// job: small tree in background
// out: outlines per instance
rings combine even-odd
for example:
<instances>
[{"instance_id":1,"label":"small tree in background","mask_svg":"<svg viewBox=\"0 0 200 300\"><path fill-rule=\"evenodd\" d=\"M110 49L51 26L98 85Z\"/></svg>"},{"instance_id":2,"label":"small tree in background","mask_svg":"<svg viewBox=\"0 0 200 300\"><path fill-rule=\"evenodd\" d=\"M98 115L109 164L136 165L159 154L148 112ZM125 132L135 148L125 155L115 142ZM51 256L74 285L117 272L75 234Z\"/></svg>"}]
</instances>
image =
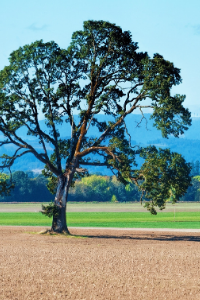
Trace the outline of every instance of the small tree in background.
<instances>
[{"instance_id":1,"label":"small tree in background","mask_svg":"<svg viewBox=\"0 0 200 300\"><path fill-rule=\"evenodd\" d=\"M112 204L113 203L117 203L118 201L116 195L113 195L111 199Z\"/></svg>"},{"instance_id":2,"label":"small tree in background","mask_svg":"<svg viewBox=\"0 0 200 300\"><path fill-rule=\"evenodd\" d=\"M190 167L181 156L153 148L142 149L138 147L132 147L130 135L126 126L126 117L139 109L143 119L145 110L151 108L154 124L162 133L164 137L171 135L177 137L185 131L191 123L190 112L182 106L185 96L179 95L171 95L171 88L181 82L180 70L157 53L151 59L147 53L139 52L137 43L133 42L130 33L113 24L102 21L86 21L82 31L78 31L73 34L71 44L67 50L60 49L55 42L45 43L41 41L22 47L10 54L10 65L4 68L0 73L0 130L5 139L0 142L0 146L10 144L17 146L13 156L3 155L2 160L2 168L11 167L16 159L30 152L45 165L44 174L53 180L48 184L52 191L57 184L54 205L47 211L53 213L52 231L61 232L68 232L66 221L66 204L69 188L75 176L82 176L87 171L82 167L89 166L107 166L124 185L129 184L129 180L137 184L143 195L151 199L147 207L155 214L155 206L163 208L171 190L175 190L175 197L176 201L184 194L190 182ZM41 149L32 146L19 132L20 127L26 128L27 134L35 137L40 144ZM65 126L68 121L71 126L71 139L61 139L57 125ZM94 138L88 137L89 126L96 126L99 132L99 136ZM112 122L99 122L97 116L101 113L112 116ZM146 160L140 171L136 167L136 155L140 155ZM48 130L42 128L38 118L42 113ZM47 151L49 145L55 150L50 157ZM79 119L77 123L73 115L78 112ZM94 160L94 155L100 158Z\"/></svg>"}]
</instances>

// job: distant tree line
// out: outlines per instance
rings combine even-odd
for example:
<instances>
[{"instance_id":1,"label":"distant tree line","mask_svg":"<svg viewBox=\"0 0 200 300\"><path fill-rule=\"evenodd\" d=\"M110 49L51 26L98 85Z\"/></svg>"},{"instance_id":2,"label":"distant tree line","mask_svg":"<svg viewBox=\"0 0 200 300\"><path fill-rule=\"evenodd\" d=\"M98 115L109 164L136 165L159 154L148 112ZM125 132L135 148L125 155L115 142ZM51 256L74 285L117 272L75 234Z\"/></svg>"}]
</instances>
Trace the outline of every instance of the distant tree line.
<instances>
[{"instance_id":1,"label":"distant tree line","mask_svg":"<svg viewBox=\"0 0 200 300\"><path fill-rule=\"evenodd\" d=\"M120 182L119 182L115 176L111 176L91 175L92 176L85 177L80 180L76 180L73 187L70 188L69 197L69 201L77 201L75 202L83 201L92 202L90 201L103 202L111 201L114 202L139 201L140 194L136 187L131 183L125 186ZM0 196L0 202L49 202L53 200L53 196L50 192L47 187L48 183L48 178L46 178L41 174L36 176L33 172L16 171L12 175L12 180L15 186L10 192L10 196ZM8 174L1 174L0 180L8 180L10 179Z\"/></svg>"},{"instance_id":2,"label":"distant tree line","mask_svg":"<svg viewBox=\"0 0 200 300\"><path fill-rule=\"evenodd\" d=\"M47 188L48 179L45 178L42 174L36 175L32 172L29 172L17 171L12 173L12 181L14 185L14 188L10 190L10 194L9 196L3 195L0 196L0 201L3 202L48 202L52 200L53 199L53 195L51 194ZM10 176L7 174L1 174L0 179L1 180L10 180Z\"/></svg>"},{"instance_id":3,"label":"distant tree line","mask_svg":"<svg viewBox=\"0 0 200 300\"><path fill-rule=\"evenodd\" d=\"M197 161L193 161L191 164L192 169L191 170L191 176L194 176L192 177L199 175L200 175L200 163L198 159Z\"/></svg>"},{"instance_id":4,"label":"distant tree line","mask_svg":"<svg viewBox=\"0 0 200 300\"><path fill-rule=\"evenodd\" d=\"M125 186L120 182L119 182L115 176L104 176L95 174L75 181L74 186L70 188L68 201L81 202L81 201L88 202L119 202L140 201L140 192L135 185L131 183ZM10 192L10 196L0 196L0 202L48 202L52 201L54 197L47 188L49 180L41 174L36 174L30 171L26 172L21 171L17 171L12 173L12 180L15 186ZM187 193L183 196L182 201L200 201L200 163L198 161L192 163L192 186L189 187ZM10 176L7 174L1 173L0 177L0 181L10 180Z\"/></svg>"},{"instance_id":5,"label":"distant tree line","mask_svg":"<svg viewBox=\"0 0 200 300\"><path fill-rule=\"evenodd\" d=\"M125 186L117 180L116 176L112 176L90 175L92 176L85 177L80 180L76 180L74 187L70 189L69 196L69 201L85 201L92 202L90 201L105 202L109 202L107 201L116 202L139 201L140 197L140 193L135 185L131 183Z\"/></svg>"},{"instance_id":6,"label":"distant tree line","mask_svg":"<svg viewBox=\"0 0 200 300\"><path fill-rule=\"evenodd\" d=\"M187 193L183 196L182 201L189 201L200 202L200 175L199 175L192 177L192 185L188 188Z\"/></svg>"}]
</instances>

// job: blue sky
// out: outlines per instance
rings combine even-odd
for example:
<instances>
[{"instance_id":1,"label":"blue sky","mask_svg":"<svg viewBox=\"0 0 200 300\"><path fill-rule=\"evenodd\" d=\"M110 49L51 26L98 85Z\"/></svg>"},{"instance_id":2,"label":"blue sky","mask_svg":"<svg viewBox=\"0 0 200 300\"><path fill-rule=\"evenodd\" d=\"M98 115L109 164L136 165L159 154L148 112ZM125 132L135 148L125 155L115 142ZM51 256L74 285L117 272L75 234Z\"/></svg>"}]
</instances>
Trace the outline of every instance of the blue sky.
<instances>
[{"instance_id":1,"label":"blue sky","mask_svg":"<svg viewBox=\"0 0 200 300\"><path fill-rule=\"evenodd\" d=\"M186 94L185 106L189 108L194 116L200 116L200 95L199 91L200 83L200 76L199 72L200 68L200 19L199 15L200 11L200 0L144 0L140 1L132 0L56 0L1 0L0 9L0 30L1 34L0 61L0 69L7 65L9 54L13 51L26 44L31 43L42 38L45 42L53 40L64 48L68 46L73 32L82 29L83 21L90 19L97 20L103 20L115 23L124 30L130 30L134 41L138 42L139 50L148 52L151 57L155 53L160 53L166 59L174 62L175 66L181 69L182 83L174 89L174 93Z\"/></svg>"}]
</instances>

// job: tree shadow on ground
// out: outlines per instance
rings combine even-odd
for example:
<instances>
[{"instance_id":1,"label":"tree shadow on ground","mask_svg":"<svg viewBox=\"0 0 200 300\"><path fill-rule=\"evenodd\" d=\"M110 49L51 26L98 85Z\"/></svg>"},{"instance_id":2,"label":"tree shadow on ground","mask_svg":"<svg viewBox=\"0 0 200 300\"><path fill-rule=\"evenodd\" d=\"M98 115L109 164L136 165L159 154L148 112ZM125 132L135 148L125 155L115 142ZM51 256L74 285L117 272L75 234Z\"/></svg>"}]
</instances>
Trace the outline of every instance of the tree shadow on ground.
<instances>
[{"instance_id":1,"label":"tree shadow on ground","mask_svg":"<svg viewBox=\"0 0 200 300\"><path fill-rule=\"evenodd\" d=\"M81 237L97 239L104 239L127 240L146 241L175 241L173 242L180 241L185 241L190 242L188 241L195 242L200 242L200 234L199 236L191 235L187 235L169 234L171 235L166 234L162 234L160 235L151 233L147 234L146 233L144 234L136 234L135 236L133 235L84 235L78 234L80 235L73 234L74 237Z\"/></svg>"}]
</instances>

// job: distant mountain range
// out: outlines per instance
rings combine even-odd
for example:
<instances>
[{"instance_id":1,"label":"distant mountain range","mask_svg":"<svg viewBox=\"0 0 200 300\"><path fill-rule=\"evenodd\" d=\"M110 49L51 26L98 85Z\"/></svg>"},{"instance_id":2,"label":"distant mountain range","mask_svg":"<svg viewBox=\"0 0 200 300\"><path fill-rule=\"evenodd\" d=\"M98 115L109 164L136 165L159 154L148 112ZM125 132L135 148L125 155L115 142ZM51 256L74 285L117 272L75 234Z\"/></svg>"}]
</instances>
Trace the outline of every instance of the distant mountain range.
<instances>
[{"instance_id":1,"label":"distant mountain range","mask_svg":"<svg viewBox=\"0 0 200 300\"><path fill-rule=\"evenodd\" d=\"M169 148L173 151L182 154L185 158L189 162L198 160L200 156L200 135L199 131L200 127L200 118L196 117L192 119L192 126L179 138L170 137L169 139L162 138L161 132L156 129L153 125L153 120L150 120L150 114L145 114L145 119L141 120L141 115L137 114L131 114L126 117L126 124L129 134L131 135L132 143L142 146L155 145L162 148ZM12 168L14 170L21 170L25 171L30 170L39 171L43 168L43 164L38 161L32 154L27 154L21 158L16 161ZM29 136L26 135L26 128L22 127L18 132L19 135L25 139L35 147L39 150L40 147L42 151L42 146L36 141L35 137ZM71 129L69 123L65 123L57 126L61 137L69 137L71 133ZM11 145L9 145L0 147L0 155L5 153L11 156L15 148ZM91 126L88 132L88 136L93 136L98 137L100 134L96 127ZM98 115L98 121L111 121L111 117L106 115ZM97 172L99 171L108 174L108 170L105 168L93 168L89 168L91 172ZM48 131L47 127L44 120L40 121L40 125L42 129ZM48 150L50 154L53 149L49 146ZM78 121L78 116L75 116L75 121Z\"/></svg>"},{"instance_id":2,"label":"distant mountain range","mask_svg":"<svg viewBox=\"0 0 200 300\"><path fill-rule=\"evenodd\" d=\"M153 120L150 120L150 114L145 114L145 119L141 120L141 115L137 114L131 114L126 117L126 122L127 128L131 136L133 141L134 139L137 143L141 143L145 144L149 141L162 138L161 132L156 129L153 125ZM200 117L193 117L192 120L192 126L180 137L182 138L200 140L199 127L200 129ZM71 136L71 131L70 124L65 122L62 124L57 126L61 137ZM18 132L23 138L30 139L34 139L34 137L28 136L26 134L26 127L21 127ZM88 133L89 136L98 136L99 132L96 127L90 126ZM107 115L98 115L98 121L110 121L113 119ZM45 120L41 120L40 125L42 129L48 131L48 129L45 123ZM75 121L78 122L78 116L75 116Z\"/></svg>"}]
</instances>

